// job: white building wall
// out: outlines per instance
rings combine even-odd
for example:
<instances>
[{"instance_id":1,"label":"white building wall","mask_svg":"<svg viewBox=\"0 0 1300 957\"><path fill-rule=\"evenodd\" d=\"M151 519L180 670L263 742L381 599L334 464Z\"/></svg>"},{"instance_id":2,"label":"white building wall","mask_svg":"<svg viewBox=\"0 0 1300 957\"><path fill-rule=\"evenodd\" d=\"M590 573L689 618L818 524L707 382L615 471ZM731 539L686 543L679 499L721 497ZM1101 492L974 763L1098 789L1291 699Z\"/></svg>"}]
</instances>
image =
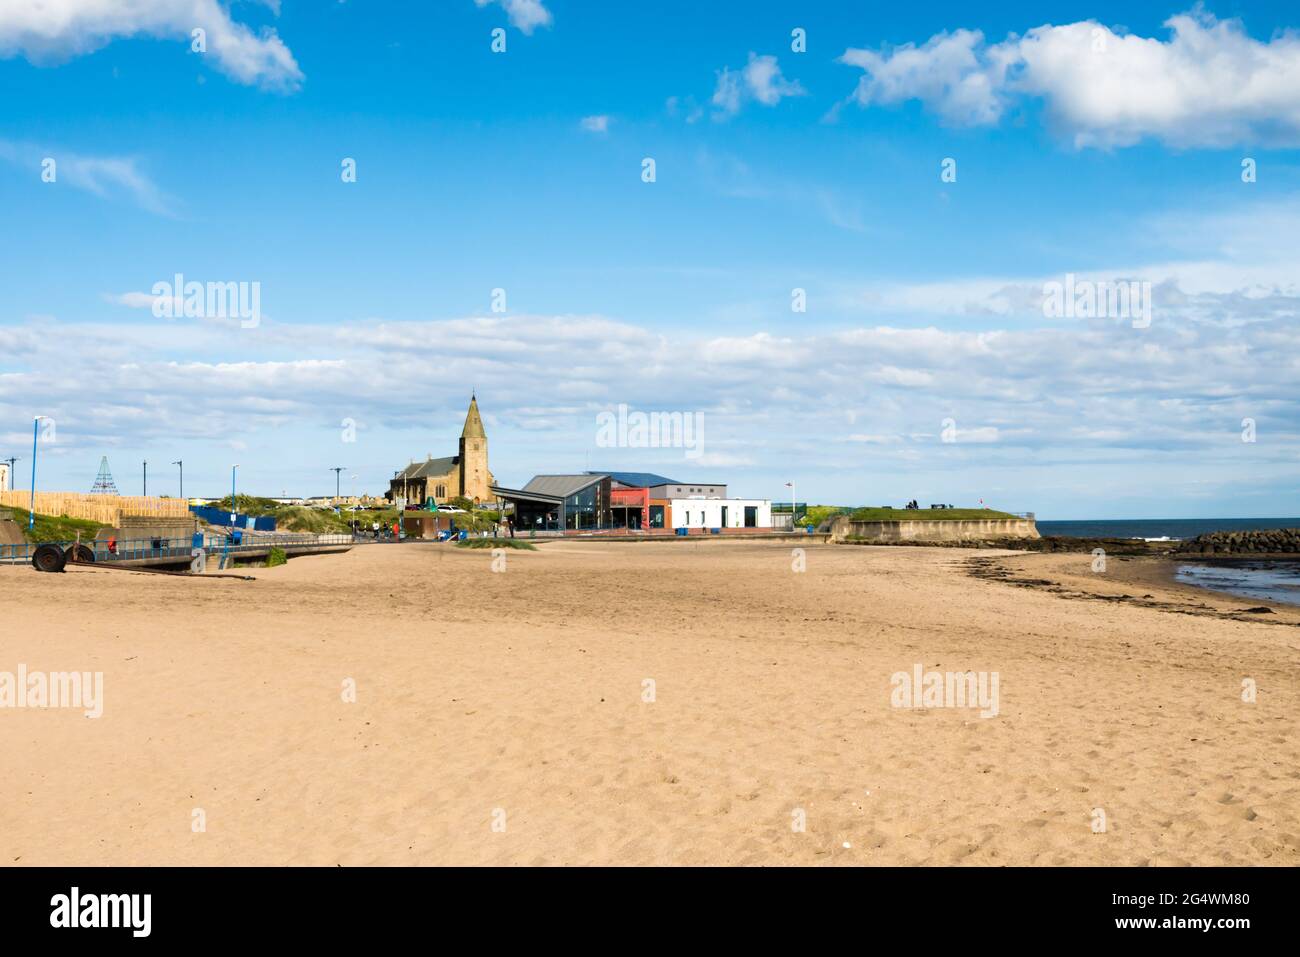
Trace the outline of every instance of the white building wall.
<instances>
[{"instance_id":1,"label":"white building wall","mask_svg":"<svg viewBox=\"0 0 1300 957\"><path fill-rule=\"evenodd\" d=\"M726 528L744 528L745 506L756 507L756 527L771 529L772 525L771 502L767 500L728 498L676 498L670 500L671 514L671 528L723 528L722 511L725 506L727 513Z\"/></svg>"},{"instance_id":2,"label":"white building wall","mask_svg":"<svg viewBox=\"0 0 1300 957\"><path fill-rule=\"evenodd\" d=\"M10 467L8 463L4 463L0 465L0 491L8 491L12 489L10 473Z\"/></svg>"}]
</instances>

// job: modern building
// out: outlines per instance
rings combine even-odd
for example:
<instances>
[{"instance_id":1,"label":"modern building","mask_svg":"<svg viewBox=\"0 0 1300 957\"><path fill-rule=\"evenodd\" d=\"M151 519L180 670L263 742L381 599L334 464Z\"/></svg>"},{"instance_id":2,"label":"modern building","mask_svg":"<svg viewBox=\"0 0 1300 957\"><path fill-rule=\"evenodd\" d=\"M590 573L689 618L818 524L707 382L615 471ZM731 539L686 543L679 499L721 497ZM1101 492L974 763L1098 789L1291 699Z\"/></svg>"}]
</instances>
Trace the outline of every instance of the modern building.
<instances>
[{"instance_id":1,"label":"modern building","mask_svg":"<svg viewBox=\"0 0 1300 957\"><path fill-rule=\"evenodd\" d=\"M516 533L541 533L560 534L593 531L621 531L668 534L674 530L771 530L773 526L772 503L765 499L726 498L726 484L678 482L653 473L588 471L583 473L537 475L521 489L493 485L489 493L512 510Z\"/></svg>"},{"instance_id":2,"label":"modern building","mask_svg":"<svg viewBox=\"0 0 1300 957\"><path fill-rule=\"evenodd\" d=\"M728 485L702 482L684 482L653 473L639 472L599 471L589 470L586 474L597 475L607 475L618 484L630 488L648 488L650 498L666 500L677 497L693 497L726 498Z\"/></svg>"},{"instance_id":3,"label":"modern building","mask_svg":"<svg viewBox=\"0 0 1300 957\"><path fill-rule=\"evenodd\" d=\"M772 529L771 504L769 500L733 498L675 498L671 500L671 527L675 529L699 530Z\"/></svg>"},{"instance_id":4,"label":"modern building","mask_svg":"<svg viewBox=\"0 0 1300 957\"><path fill-rule=\"evenodd\" d=\"M557 532L608 529L613 527L612 500L612 480L608 474L581 474L536 475L523 489L513 489L492 485L489 495L513 506L513 521L516 532Z\"/></svg>"},{"instance_id":5,"label":"modern building","mask_svg":"<svg viewBox=\"0 0 1300 957\"><path fill-rule=\"evenodd\" d=\"M426 505L432 502L441 504L454 497L463 496L477 503L485 503L495 498L491 489L495 482L488 465L488 442L475 398L472 394L459 443L459 454L434 459L431 454L422 462L413 462L394 476L386 496L391 502L403 497L408 504Z\"/></svg>"}]
</instances>

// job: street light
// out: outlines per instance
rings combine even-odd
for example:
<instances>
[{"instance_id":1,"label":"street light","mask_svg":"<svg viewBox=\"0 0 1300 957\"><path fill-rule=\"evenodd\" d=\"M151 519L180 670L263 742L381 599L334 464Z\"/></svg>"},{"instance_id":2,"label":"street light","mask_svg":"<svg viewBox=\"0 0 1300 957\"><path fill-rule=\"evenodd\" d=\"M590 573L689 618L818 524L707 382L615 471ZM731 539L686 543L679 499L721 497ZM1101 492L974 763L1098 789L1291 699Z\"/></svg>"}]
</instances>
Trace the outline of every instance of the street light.
<instances>
[{"instance_id":1,"label":"street light","mask_svg":"<svg viewBox=\"0 0 1300 957\"><path fill-rule=\"evenodd\" d=\"M223 569L227 567L229 560L229 550L235 531L237 517L236 512L236 471L239 464L232 464L232 486L230 520L231 531L226 537L226 542L223 551L223 555L221 565Z\"/></svg>"},{"instance_id":2,"label":"street light","mask_svg":"<svg viewBox=\"0 0 1300 957\"><path fill-rule=\"evenodd\" d=\"M33 453L32 466L31 493L29 513L29 532L34 526L35 507L34 509L35 484L37 449L37 440L40 420L49 418L48 416L38 415L34 417L33 434Z\"/></svg>"}]
</instances>

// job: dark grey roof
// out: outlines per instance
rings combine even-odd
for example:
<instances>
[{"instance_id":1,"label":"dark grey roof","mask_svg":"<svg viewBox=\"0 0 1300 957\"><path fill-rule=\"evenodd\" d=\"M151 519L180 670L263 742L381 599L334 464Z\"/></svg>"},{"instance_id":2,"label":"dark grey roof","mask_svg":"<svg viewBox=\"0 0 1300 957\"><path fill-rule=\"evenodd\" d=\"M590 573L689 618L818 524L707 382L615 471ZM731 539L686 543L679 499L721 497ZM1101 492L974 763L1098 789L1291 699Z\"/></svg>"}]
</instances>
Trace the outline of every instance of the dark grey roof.
<instances>
[{"instance_id":1,"label":"dark grey roof","mask_svg":"<svg viewBox=\"0 0 1300 957\"><path fill-rule=\"evenodd\" d=\"M423 462L414 463L395 474L395 480L435 477L446 475L459 463L459 455L434 459L428 459Z\"/></svg>"},{"instance_id":2,"label":"dark grey roof","mask_svg":"<svg viewBox=\"0 0 1300 957\"><path fill-rule=\"evenodd\" d=\"M608 475L615 481L621 484L637 488L651 487L670 484L683 484L674 479L667 478L658 474L645 472L609 472L589 471L585 474L594 475Z\"/></svg>"},{"instance_id":3,"label":"dark grey roof","mask_svg":"<svg viewBox=\"0 0 1300 957\"><path fill-rule=\"evenodd\" d=\"M585 474L537 475L525 485L524 491L559 497L567 497L598 482L605 477L605 473L596 474L586 473Z\"/></svg>"},{"instance_id":4,"label":"dark grey roof","mask_svg":"<svg viewBox=\"0 0 1300 957\"><path fill-rule=\"evenodd\" d=\"M563 501L562 497L546 495L539 493L507 488L502 486L492 485L489 490L499 498L509 501L516 501L521 500L541 502L547 504L557 504Z\"/></svg>"}]
</instances>

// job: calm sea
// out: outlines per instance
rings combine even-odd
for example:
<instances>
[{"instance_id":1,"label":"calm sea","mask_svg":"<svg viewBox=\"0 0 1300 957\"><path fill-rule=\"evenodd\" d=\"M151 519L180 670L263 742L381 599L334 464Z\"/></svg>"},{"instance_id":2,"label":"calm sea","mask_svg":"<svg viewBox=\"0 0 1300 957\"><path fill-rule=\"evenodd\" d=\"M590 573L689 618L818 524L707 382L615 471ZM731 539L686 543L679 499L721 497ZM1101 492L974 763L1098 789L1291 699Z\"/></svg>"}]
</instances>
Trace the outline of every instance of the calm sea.
<instances>
[{"instance_id":1,"label":"calm sea","mask_svg":"<svg viewBox=\"0 0 1300 957\"><path fill-rule=\"evenodd\" d=\"M1300 528L1300 518L1228 518L1212 519L1151 519L1129 520L1065 521L1040 520L1035 523L1041 535L1108 538L1130 538L1154 540L1195 538L1199 534L1217 531L1240 531L1281 528Z\"/></svg>"},{"instance_id":2,"label":"calm sea","mask_svg":"<svg viewBox=\"0 0 1300 957\"><path fill-rule=\"evenodd\" d=\"M1191 539L1202 533L1217 531L1241 531L1282 528L1300 528L1300 518L1266 518L1226 519L1167 519L1079 521L1037 521L1037 527L1041 535L1107 538L1137 538L1151 540L1174 540ZM1186 563L1177 568L1176 578L1179 582L1237 595L1254 600L1300 605L1300 561L1247 561L1224 564Z\"/></svg>"}]
</instances>

